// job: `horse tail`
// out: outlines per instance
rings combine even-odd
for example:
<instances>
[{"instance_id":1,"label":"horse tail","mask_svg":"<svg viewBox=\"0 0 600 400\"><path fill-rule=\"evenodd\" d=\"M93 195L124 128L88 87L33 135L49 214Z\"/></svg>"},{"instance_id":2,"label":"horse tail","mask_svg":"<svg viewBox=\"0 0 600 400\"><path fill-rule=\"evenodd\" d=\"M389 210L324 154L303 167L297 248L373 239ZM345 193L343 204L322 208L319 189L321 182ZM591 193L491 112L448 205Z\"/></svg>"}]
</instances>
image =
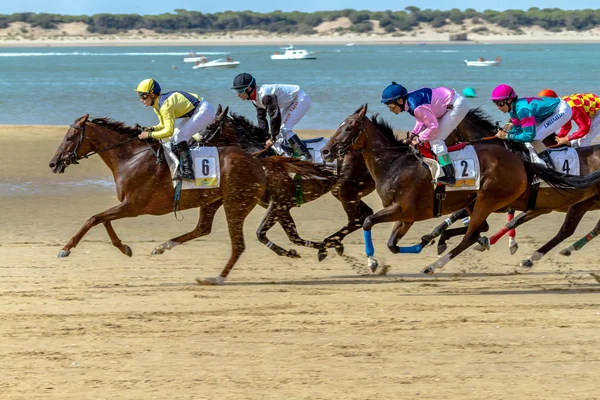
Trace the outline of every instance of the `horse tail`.
<instances>
[{"instance_id":1,"label":"horse tail","mask_svg":"<svg viewBox=\"0 0 600 400\"><path fill-rule=\"evenodd\" d=\"M536 163L526 162L524 164L529 176L530 173L535 176L546 182L551 186L558 189L583 189L594 185L600 183L600 170L581 176L564 175L564 174Z\"/></svg>"},{"instance_id":2,"label":"horse tail","mask_svg":"<svg viewBox=\"0 0 600 400\"><path fill-rule=\"evenodd\" d=\"M283 176L293 177L299 175L307 179L321 179L329 181L333 184L336 180L336 177L334 173L328 170L323 166L318 165L311 162L288 157L276 156L271 157L260 158L261 163L267 172L267 175L272 178L274 177L283 178Z\"/></svg>"}]
</instances>

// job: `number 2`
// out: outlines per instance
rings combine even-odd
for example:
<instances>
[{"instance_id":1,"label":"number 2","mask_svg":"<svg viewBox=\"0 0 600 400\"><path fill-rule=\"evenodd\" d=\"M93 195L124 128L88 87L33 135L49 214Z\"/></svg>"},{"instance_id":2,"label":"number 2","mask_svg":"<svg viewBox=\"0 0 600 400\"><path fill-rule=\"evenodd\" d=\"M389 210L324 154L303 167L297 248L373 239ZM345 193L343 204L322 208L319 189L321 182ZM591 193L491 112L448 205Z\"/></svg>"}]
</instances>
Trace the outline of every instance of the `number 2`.
<instances>
[{"instance_id":1,"label":"number 2","mask_svg":"<svg viewBox=\"0 0 600 400\"><path fill-rule=\"evenodd\" d=\"M463 168L462 175L462 177L468 177L468 162L465 160L461 160L460 164Z\"/></svg>"}]
</instances>

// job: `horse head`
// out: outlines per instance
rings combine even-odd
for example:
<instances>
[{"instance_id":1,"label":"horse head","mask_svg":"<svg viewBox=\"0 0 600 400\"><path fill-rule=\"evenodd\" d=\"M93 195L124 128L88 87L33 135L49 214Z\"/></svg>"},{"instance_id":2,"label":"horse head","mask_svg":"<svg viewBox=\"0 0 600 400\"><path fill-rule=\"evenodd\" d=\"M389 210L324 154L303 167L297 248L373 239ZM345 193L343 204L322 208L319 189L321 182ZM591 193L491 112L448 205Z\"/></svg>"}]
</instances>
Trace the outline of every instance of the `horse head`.
<instances>
[{"instance_id":1,"label":"horse head","mask_svg":"<svg viewBox=\"0 0 600 400\"><path fill-rule=\"evenodd\" d=\"M200 143L206 146L229 146L236 145L236 141L235 134L232 130L230 124L228 123L229 119L227 115L229 111L229 107L223 108L220 103L217 108L214 120L205 128L200 133Z\"/></svg>"},{"instance_id":2,"label":"horse head","mask_svg":"<svg viewBox=\"0 0 600 400\"><path fill-rule=\"evenodd\" d=\"M352 150L357 150L361 148L362 144L358 140L362 133L364 120L368 109L367 104L365 104L344 120L339 126L326 145L321 149L321 153L325 161L330 162L337 158L341 158L347 153Z\"/></svg>"},{"instance_id":3,"label":"horse head","mask_svg":"<svg viewBox=\"0 0 600 400\"><path fill-rule=\"evenodd\" d=\"M79 118L70 126L54 156L50 161L49 166L54 173L63 173L67 166L71 164L77 164L79 160L88 153L93 150L93 144L85 135L85 127L89 117L89 114L85 114L84 116Z\"/></svg>"}]
</instances>

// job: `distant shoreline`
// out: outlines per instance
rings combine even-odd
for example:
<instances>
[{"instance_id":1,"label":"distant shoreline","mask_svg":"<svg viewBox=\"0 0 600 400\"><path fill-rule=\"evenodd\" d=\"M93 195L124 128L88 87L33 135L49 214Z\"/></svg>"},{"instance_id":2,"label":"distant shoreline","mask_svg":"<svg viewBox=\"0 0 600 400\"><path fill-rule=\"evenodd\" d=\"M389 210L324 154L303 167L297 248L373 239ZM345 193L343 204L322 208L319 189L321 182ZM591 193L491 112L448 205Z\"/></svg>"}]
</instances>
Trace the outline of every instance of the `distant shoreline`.
<instances>
[{"instance_id":1,"label":"distant shoreline","mask_svg":"<svg viewBox=\"0 0 600 400\"><path fill-rule=\"evenodd\" d=\"M469 41L450 41L447 34L431 33L419 35L401 37L389 35L355 36L351 35L335 36L295 36L275 37L269 36L233 34L225 37L189 38L172 38L166 37L137 39L127 36L104 36L73 37L60 39L52 38L24 39L18 40L0 37L0 48L60 47L140 46L257 46L261 45L284 46L291 44L298 46L335 45L379 45L383 44L394 45L417 45L424 44L447 45L504 44L600 44L600 35L589 33L584 34L580 33L564 33L551 36L547 33L519 35L469 35Z\"/></svg>"}]
</instances>

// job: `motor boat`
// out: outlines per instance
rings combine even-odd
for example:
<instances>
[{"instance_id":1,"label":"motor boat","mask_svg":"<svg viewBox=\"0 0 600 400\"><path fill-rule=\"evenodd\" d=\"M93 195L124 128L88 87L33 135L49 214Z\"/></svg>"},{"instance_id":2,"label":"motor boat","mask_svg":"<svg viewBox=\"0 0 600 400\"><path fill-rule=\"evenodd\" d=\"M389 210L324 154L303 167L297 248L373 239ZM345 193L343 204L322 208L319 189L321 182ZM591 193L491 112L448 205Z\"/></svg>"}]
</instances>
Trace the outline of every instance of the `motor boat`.
<instances>
[{"instance_id":1,"label":"motor boat","mask_svg":"<svg viewBox=\"0 0 600 400\"><path fill-rule=\"evenodd\" d=\"M309 52L303 49L297 49L290 45L290 46L281 49L286 51L282 55L277 52L271 56L271 60L309 60L316 59L315 53Z\"/></svg>"},{"instance_id":2,"label":"motor boat","mask_svg":"<svg viewBox=\"0 0 600 400\"><path fill-rule=\"evenodd\" d=\"M474 61L464 60L465 64L468 66L486 67L491 66L499 66L501 62L501 61L492 60L480 61Z\"/></svg>"},{"instance_id":3,"label":"motor boat","mask_svg":"<svg viewBox=\"0 0 600 400\"><path fill-rule=\"evenodd\" d=\"M217 59L212 61L203 63L198 62L193 67L193 69L212 68L235 68L241 63L238 61L228 61L225 59Z\"/></svg>"}]
</instances>

